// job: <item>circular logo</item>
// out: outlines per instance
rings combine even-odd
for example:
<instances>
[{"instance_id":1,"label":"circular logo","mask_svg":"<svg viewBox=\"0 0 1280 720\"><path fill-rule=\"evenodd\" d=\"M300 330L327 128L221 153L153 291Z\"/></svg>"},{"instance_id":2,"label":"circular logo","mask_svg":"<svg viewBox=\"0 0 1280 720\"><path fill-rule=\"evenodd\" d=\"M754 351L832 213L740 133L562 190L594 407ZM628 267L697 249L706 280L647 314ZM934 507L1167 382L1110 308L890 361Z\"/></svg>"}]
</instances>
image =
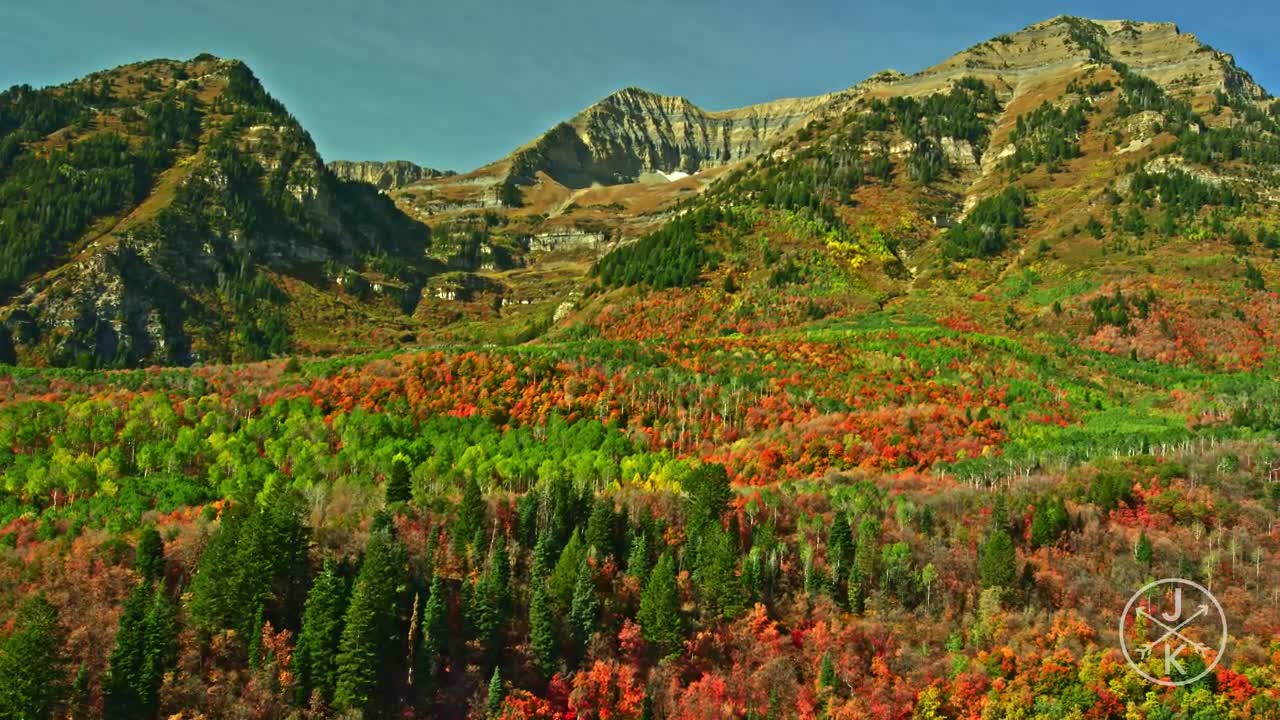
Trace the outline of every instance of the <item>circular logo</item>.
<instances>
[{"instance_id":1,"label":"circular logo","mask_svg":"<svg viewBox=\"0 0 1280 720\"><path fill-rule=\"evenodd\" d=\"M1120 619L1119 634L1122 651L1130 666L1143 677L1153 683L1173 687L1189 684L1201 679L1215 668L1224 654L1228 636L1226 616L1219 602L1207 589L1195 582L1178 578L1165 578L1151 583L1138 590L1129 600ZM1149 672L1153 658L1163 670L1163 675L1158 677Z\"/></svg>"}]
</instances>

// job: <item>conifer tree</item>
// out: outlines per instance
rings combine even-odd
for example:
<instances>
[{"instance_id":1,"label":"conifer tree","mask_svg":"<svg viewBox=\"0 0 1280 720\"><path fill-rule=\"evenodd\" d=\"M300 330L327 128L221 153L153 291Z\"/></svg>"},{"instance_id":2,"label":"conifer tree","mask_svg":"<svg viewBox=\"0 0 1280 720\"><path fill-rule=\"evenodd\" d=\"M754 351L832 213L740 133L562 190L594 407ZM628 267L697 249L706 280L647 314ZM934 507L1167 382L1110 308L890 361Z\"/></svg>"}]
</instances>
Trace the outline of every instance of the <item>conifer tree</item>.
<instances>
[{"instance_id":1,"label":"conifer tree","mask_svg":"<svg viewBox=\"0 0 1280 720\"><path fill-rule=\"evenodd\" d=\"M864 596L868 586L874 585L879 575L879 565L881 553L880 546L881 527L879 522L872 518L865 518L860 522L855 553L855 562Z\"/></svg>"},{"instance_id":2,"label":"conifer tree","mask_svg":"<svg viewBox=\"0 0 1280 720\"><path fill-rule=\"evenodd\" d=\"M334 706L339 709L372 712L384 698L385 683L389 673L388 663L395 657L401 642L399 632L405 561L403 548L389 530L381 529L370 535L364 558L352 590L351 599L344 616L344 624L335 666Z\"/></svg>"},{"instance_id":3,"label":"conifer tree","mask_svg":"<svg viewBox=\"0 0 1280 720\"><path fill-rule=\"evenodd\" d=\"M419 699L425 699L433 689L441 667L441 658L447 652L448 622L444 583L439 574L435 574L432 580L428 598L423 611L422 622L422 639L417 651L416 665L417 669L415 674Z\"/></svg>"},{"instance_id":4,"label":"conifer tree","mask_svg":"<svg viewBox=\"0 0 1280 720\"><path fill-rule=\"evenodd\" d=\"M142 670L145 660L145 622L149 598L148 585L140 584L131 593L125 603L119 622L114 648L108 660L108 671L103 683L104 705L104 717L108 720L124 719L147 716L142 695Z\"/></svg>"},{"instance_id":5,"label":"conifer tree","mask_svg":"<svg viewBox=\"0 0 1280 720\"><path fill-rule=\"evenodd\" d=\"M488 688L486 705L487 717L491 719L497 718L501 712L503 703L505 696L500 669L495 666Z\"/></svg>"},{"instance_id":6,"label":"conifer tree","mask_svg":"<svg viewBox=\"0 0 1280 720\"><path fill-rule=\"evenodd\" d=\"M387 504L400 503L407 503L411 498L410 470L407 458L402 455L397 455L392 459L391 468L386 481L385 490L385 500Z\"/></svg>"},{"instance_id":7,"label":"conifer tree","mask_svg":"<svg viewBox=\"0 0 1280 720\"><path fill-rule=\"evenodd\" d=\"M504 536L498 535L484 575L476 582L465 608L474 636L487 651L496 652L499 648L503 628L509 616L511 603L510 568Z\"/></svg>"},{"instance_id":8,"label":"conifer tree","mask_svg":"<svg viewBox=\"0 0 1280 720\"><path fill-rule=\"evenodd\" d=\"M573 594L570 616L570 622L576 643L580 647L584 647L595 630L600 608L599 600L597 596L593 574L589 563L584 562L580 565Z\"/></svg>"},{"instance_id":9,"label":"conifer tree","mask_svg":"<svg viewBox=\"0 0 1280 720\"><path fill-rule=\"evenodd\" d=\"M1016 553L1012 540L1007 530L1002 526L992 527L988 537L981 547L979 555L979 572L981 584L984 588L1001 587L1007 589L1013 589L1017 578Z\"/></svg>"},{"instance_id":10,"label":"conifer tree","mask_svg":"<svg viewBox=\"0 0 1280 720\"><path fill-rule=\"evenodd\" d=\"M36 595L23 603L18 612L11 633L0 644L0 718L15 718L35 720L48 720L55 717L66 696L67 688L67 667L63 649L64 632L60 624L57 609L41 595Z\"/></svg>"},{"instance_id":11,"label":"conifer tree","mask_svg":"<svg viewBox=\"0 0 1280 720\"><path fill-rule=\"evenodd\" d=\"M676 585L674 562L669 552L664 552L653 569L641 598L637 619L646 640L664 655L675 652L682 638L682 619L679 613L679 599Z\"/></svg>"},{"instance_id":12,"label":"conifer tree","mask_svg":"<svg viewBox=\"0 0 1280 720\"><path fill-rule=\"evenodd\" d=\"M298 687L304 702L314 691L319 690L326 703L332 699L335 681L335 659L338 653L347 598L347 585L332 561L326 561L322 571L316 578L305 603L302 624L293 656Z\"/></svg>"},{"instance_id":13,"label":"conifer tree","mask_svg":"<svg viewBox=\"0 0 1280 720\"><path fill-rule=\"evenodd\" d=\"M126 602L119 624L115 647L110 655L107 674L103 682L104 703L103 714L106 719L130 720L156 717L159 709L159 692L165 672L177 661L177 608L161 584L144 583L136 587Z\"/></svg>"},{"instance_id":14,"label":"conifer tree","mask_svg":"<svg viewBox=\"0 0 1280 720\"><path fill-rule=\"evenodd\" d=\"M1135 548L1135 557L1137 561L1145 567L1150 568L1153 560L1153 550L1152 545L1145 531L1141 531L1138 538Z\"/></svg>"},{"instance_id":15,"label":"conifer tree","mask_svg":"<svg viewBox=\"0 0 1280 720\"><path fill-rule=\"evenodd\" d=\"M643 585L647 579L649 559L649 548L647 535L643 532L636 532L632 537L630 551L628 556L626 569L628 574L636 578Z\"/></svg>"},{"instance_id":16,"label":"conifer tree","mask_svg":"<svg viewBox=\"0 0 1280 720\"><path fill-rule=\"evenodd\" d=\"M140 533L138 543L135 553L135 568L141 576L144 581L155 581L163 577L164 571L164 543L159 533L154 526L147 525Z\"/></svg>"},{"instance_id":17,"label":"conifer tree","mask_svg":"<svg viewBox=\"0 0 1280 720\"><path fill-rule=\"evenodd\" d=\"M545 677L550 677L554 669L555 645L552 607L545 588L545 582L540 576L533 579L529 608L529 645L536 664Z\"/></svg>"},{"instance_id":18,"label":"conifer tree","mask_svg":"<svg viewBox=\"0 0 1280 720\"><path fill-rule=\"evenodd\" d=\"M593 506L591 514L588 520L585 539L587 548L594 551L600 558L613 556L615 552L614 541L614 513L612 501L602 497L597 499Z\"/></svg>"},{"instance_id":19,"label":"conifer tree","mask_svg":"<svg viewBox=\"0 0 1280 720\"><path fill-rule=\"evenodd\" d=\"M566 613L570 610L575 586L580 566L586 563L587 552L579 533L575 531L562 551L548 580L548 588L551 598L560 612Z\"/></svg>"},{"instance_id":20,"label":"conifer tree","mask_svg":"<svg viewBox=\"0 0 1280 720\"><path fill-rule=\"evenodd\" d=\"M480 487L474 476L468 476L466 482L462 499L458 511L454 537L464 541L472 541L477 532L482 532L487 523L487 507Z\"/></svg>"},{"instance_id":21,"label":"conifer tree","mask_svg":"<svg viewBox=\"0 0 1280 720\"><path fill-rule=\"evenodd\" d=\"M741 579L737 574L737 554L732 545L728 532L717 522L713 522L705 529L703 547L699 557L699 566L694 573L704 613L709 617L733 618L744 608L745 589Z\"/></svg>"}]
</instances>

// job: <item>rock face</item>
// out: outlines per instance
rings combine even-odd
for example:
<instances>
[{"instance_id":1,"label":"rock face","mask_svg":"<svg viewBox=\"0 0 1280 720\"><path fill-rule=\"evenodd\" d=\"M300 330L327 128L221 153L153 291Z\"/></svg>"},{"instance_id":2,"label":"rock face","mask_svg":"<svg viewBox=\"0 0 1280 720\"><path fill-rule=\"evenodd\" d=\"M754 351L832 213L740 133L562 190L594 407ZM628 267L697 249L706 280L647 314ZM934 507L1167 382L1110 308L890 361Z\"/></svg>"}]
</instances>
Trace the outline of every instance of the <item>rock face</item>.
<instances>
[{"instance_id":1,"label":"rock face","mask_svg":"<svg viewBox=\"0 0 1280 720\"><path fill-rule=\"evenodd\" d=\"M1205 96L1221 91L1255 100L1267 97L1247 72L1237 66L1232 56L1207 46L1191 34L1182 32L1174 23L1121 20L1092 20L1065 15L1031 25L1017 32L982 42L924 71L888 83L895 94L928 94L963 76L970 76L1003 84L1015 92L1022 85L1034 85L1059 72L1090 64L1119 63L1152 80L1174 96Z\"/></svg>"},{"instance_id":2,"label":"rock face","mask_svg":"<svg viewBox=\"0 0 1280 720\"><path fill-rule=\"evenodd\" d=\"M329 168L335 176L343 180L363 182L372 185L381 190L391 190L407 186L425 179L450 176L456 173L449 171L442 171L417 165L408 161L399 160L386 162L374 161L351 161L339 160L328 163Z\"/></svg>"},{"instance_id":3,"label":"rock face","mask_svg":"<svg viewBox=\"0 0 1280 720\"><path fill-rule=\"evenodd\" d=\"M666 96L631 87L604 98L565 123L559 125L513 155L511 177L528 182L541 170L568 187L587 187L596 182L605 185L633 182L648 173L694 172L754 157L785 135L801 127L838 96L833 95L781 100L724 111L705 111L682 97Z\"/></svg>"}]
</instances>

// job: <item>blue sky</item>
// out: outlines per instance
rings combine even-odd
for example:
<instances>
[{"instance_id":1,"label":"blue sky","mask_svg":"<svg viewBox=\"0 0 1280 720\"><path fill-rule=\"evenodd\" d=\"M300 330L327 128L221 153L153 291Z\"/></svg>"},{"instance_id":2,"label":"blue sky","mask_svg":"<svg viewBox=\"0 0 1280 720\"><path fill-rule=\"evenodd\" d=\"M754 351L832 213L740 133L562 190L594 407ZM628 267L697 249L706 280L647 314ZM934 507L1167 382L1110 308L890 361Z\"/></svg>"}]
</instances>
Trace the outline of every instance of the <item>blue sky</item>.
<instances>
[{"instance_id":1,"label":"blue sky","mask_svg":"<svg viewBox=\"0 0 1280 720\"><path fill-rule=\"evenodd\" d=\"M888 66L913 73L977 42L1058 14L1171 21L1219 49L1231 53L1269 91L1280 89L1280 49L1274 41L1280 10L1272 0L1202 2L1144 0L1126 3L1002 0L980 3L898 0L894 2L714 0L523 0L345 0L178 0L62 0L58 3L0 0L0 88L22 82L38 85L62 82L98 69L155 57L188 58L202 52L244 59L311 132L326 159L409 159L432 167L466 170L497 158L613 90L629 85L685 96L707 109L721 109L781 97L817 94L847 87Z\"/></svg>"}]
</instances>

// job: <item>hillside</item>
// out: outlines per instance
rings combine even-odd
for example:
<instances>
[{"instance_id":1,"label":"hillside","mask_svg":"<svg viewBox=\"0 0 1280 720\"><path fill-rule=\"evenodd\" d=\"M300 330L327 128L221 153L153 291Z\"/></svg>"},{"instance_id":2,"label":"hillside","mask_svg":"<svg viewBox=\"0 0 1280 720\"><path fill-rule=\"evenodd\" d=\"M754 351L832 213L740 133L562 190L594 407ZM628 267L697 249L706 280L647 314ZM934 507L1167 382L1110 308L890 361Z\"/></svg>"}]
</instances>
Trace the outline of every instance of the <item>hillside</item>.
<instances>
[{"instance_id":1,"label":"hillside","mask_svg":"<svg viewBox=\"0 0 1280 720\"><path fill-rule=\"evenodd\" d=\"M408 314L432 266L421 258L429 243L429 230L403 216L371 187L338 179L323 164L305 130L262 87L244 64L203 56L188 62L154 61L101 72L64 86L42 89L14 88L0 96L0 128L3 132L3 277L8 357L25 363L106 366L256 359L328 340L314 337L321 322L350 326Z\"/></svg>"},{"instance_id":2,"label":"hillside","mask_svg":"<svg viewBox=\"0 0 1280 720\"><path fill-rule=\"evenodd\" d=\"M236 62L207 57L127 66L48 90L14 89L0 96L0 269L17 361L86 367L9 367L0 374L0 718L392 718L690 720L1257 720L1280 715L1280 106L1230 57L1169 24L1058 17L980 44L911 76L888 70L833 94L718 112L632 88L608 97L493 164L454 176L394 163L323 164L302 127ZM1178 596L1147 584L1176 576L1206 588L1224 616L1219 649L1205 602L1179 628L1181 666L1155 649Z\"/></svg>"}]
</instances>

